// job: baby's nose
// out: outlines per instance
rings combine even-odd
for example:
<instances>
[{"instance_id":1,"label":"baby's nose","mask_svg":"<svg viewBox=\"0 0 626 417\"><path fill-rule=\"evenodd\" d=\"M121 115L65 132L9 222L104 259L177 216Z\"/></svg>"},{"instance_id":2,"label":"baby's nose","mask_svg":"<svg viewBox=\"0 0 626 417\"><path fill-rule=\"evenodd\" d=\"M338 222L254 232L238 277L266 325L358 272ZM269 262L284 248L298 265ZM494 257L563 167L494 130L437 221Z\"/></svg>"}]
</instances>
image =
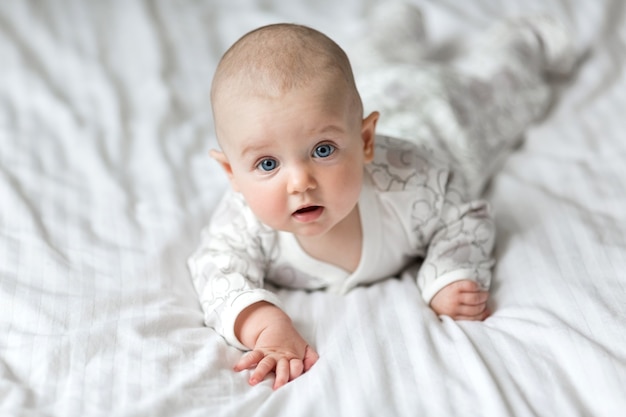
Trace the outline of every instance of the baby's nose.
<instances>
[{"instance_id":1,"label":"baby's nose","mask_svg":"<svg viewBox=\"0 0 626 417\"><path fill-rule=\"evenodd\" d=\"M300 165L293 168L290 173L288 188L289 193L301 193L313 189L317 186L314 175L309 168L305 165Z\"/></svg>"}]
</instances>

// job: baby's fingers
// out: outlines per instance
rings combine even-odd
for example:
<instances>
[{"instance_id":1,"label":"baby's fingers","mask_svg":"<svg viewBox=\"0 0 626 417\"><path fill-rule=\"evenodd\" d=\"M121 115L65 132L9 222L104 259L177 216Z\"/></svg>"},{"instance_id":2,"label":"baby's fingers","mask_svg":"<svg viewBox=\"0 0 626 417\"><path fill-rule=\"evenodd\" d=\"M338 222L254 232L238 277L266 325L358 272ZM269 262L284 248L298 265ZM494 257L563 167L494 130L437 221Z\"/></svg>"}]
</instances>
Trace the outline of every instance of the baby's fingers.
<instances>
[{"instance_id":1,"label":"baby's fingers","mask_svg":"<svg viewBox=\"0 0 626 417\"><path fill-rule=\"evenodd\" d=\"M464 305L459 306L457 310L457 314L453 318L456 320L462 320L481 321L487 318L491 313L490 309L488 308L486 304L472 306Z\"/></svg>"},{"instance_id":2,"label":"baby's fingers","mask_svg":"<svg viewBox=\"0 0 626 417\"><path fill-rule=\"evenodd\" d=\"M234 370L237 372L252 368L260 362L264 358L264 354L260 351L254 350L256 351L252 351L245 353L236 365L235 364Z\"/></svg>"},{"instance_id":3,"label":"baby's fingers","mask_svg":"<svg viewBox=\"0 0 626 417\"><path fill-rule=\"evenodd\" d=\"M460 294L459 299L461 304L471 306L477 306L484 305L487 301L489 297L489 293L486 291L480 291L476 292L464 292Z\"/></svg>"},{"instance_id":4,"label":"baby's fingers","mask_svg":"<svg viewBox=\"0 0 626 417\"><path fill-rule=\"evenodd\" d=\"M319 355L318 354L314 349L309 346L307 346L305 352L305 356L303 362L304 367L303 372L307 372L317 361L319 359Z\"/></svg>"},{"instance_id":5,"label":"baby's fingers","mask_svg":"<svg viewBox=\"0 0 626 417\"><path fill-rule=\"evenodd\" d=\"M304 365L303 360L299 359L291 359L289 362L289 368L290 380L292 380L300 376L304 371Z\"/></svg>"},{"instance_id":6,"label":"baby's fingers","mask_svg":"<svg viewBox=\"0 0 626 417\"><path fill-rule=\"evenodd\" d=\"M275 372L274 390L297 378L307 371L317 362L319 355L311 347L306 346L303 359L295 358L288 359L290 355L281 355L274 353L267 354L260 350L254 350L246 353L234 367L234 371L240 371L256 367L249 378L250 385L255 385L262 381L269 373Z\"/></svg>"},{"instance_id":7,"label":"baby's fingers","mask_svg":"<svg viewBox=\"0 0 626 417\"><path fill-rule=\"evenodd\" d=\"M284 358L280 358L276 364L275 377L273 388L275 390L286 384L290 379L290 361Z\"/></svg>"},{"instance_id":8,"label":"baby's fingers","mask_svg":"<svg viewBox=\"0 0 626 417\"><path fill-rule=\"evenodd\" d=\"M276 359L270 356L265 356L257 365L249 380L250 385L255 385L260 382L271 372L276 369L278 364ZM278 378L279 369L277 369L276 373ZM288 367L287 372L288 374Z\"/></svg>"}]
</instances>

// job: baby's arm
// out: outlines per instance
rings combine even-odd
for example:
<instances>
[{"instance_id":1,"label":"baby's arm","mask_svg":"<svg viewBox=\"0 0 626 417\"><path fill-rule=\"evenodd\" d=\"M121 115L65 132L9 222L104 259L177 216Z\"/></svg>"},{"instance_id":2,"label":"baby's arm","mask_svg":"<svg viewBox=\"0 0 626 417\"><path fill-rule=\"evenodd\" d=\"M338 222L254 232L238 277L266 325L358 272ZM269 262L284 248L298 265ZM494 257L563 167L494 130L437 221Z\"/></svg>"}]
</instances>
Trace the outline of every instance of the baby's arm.
<instances>
[{"instance_id":1,"label":"baby's arm","mask_svg":"<svg viewBox=\"0 0 626 417\"><path fill-rule=\"evenodd\" d=\"M491 276L491 269L494 263L492 252L495 235L495 227L488 202L483 200L467 201L463 189L464 184L458 176L452 174L448 177L443 203L434 232L427 241L428 245L427 254L418 273L417 282L422 292L423 299L438 315L447 315L456 319L482 320L489 315L486 306Z\"/></svg>"},{"instance_id":2,"label":"baby's arm","mask_svg":"<svg viewBox=\"0 0 626 417\"><path fill-rule=\"evenodd\" d=\"M273 388L277 389L309 370L318 359L318 354L311 348L294 327L291 320L281 309L267 302L259 302L250 306L240 313L235 323L235 334L240 341L251 350L243 356L233 369L237 371L241 371L252 367L256 367L249 380L250 385L254 385L263 380L270 372L274 371L276 376Z\"/></svg>"},{"instance_id":3,"label":"baby's arm","mask_svg":"<svg viewBox=\"0 0 626 417\"><path fill-rule=\"evenodd\" d=\"M316 352L309 347L293 326L288 316L278 307L279 301L277 295L263 288L268 249L273 247L275 234L257 221L246 207L241 196L228 192L215 212L209 225L202 233L202 242L188 262L194 285L198 293L204 312L205 323L216 330L229 344L243 350L252 349L234 366L237 371L257 366L250 379L251 384L259 383L271 370L276 372L275 389L295 378L311 367L318 357Z\"/></svg>"},{"instance_id":4,"label":"baby's arm","mask_svg":"<svg viewBox=\"0 0 626 417\"><path fill-rule=\"evenodd\" d=\"M460 280L447 285L434 295L430 303L430 307L439 315L446 315L456 320L483 320L489 316L490 312L487 306L487 301L489 296L489 292L481 289L477 283L471 280Z\"/></svg>"}]
</instances>

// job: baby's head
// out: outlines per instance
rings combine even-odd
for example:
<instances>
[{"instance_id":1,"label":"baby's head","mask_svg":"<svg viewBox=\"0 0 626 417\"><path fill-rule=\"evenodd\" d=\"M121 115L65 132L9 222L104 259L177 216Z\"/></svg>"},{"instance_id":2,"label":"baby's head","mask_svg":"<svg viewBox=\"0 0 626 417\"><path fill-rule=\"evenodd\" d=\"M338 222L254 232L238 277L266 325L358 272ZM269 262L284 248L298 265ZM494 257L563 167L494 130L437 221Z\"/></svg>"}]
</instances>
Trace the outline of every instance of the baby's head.
<instances>
[{"instance_id":1,"label":"baby's head","mask_svg":"<svg viewBox=\"0 0 626 417\"><path fill-rule=\"evenodd\" d=\"M363 166L372 160L375 128L378 114L374 113L363 119L361 99L356 88L349 60L343 50L330 38L311 28L290 24L277 24L263 27L246 34L225 53L217 68L213 81L211 96L216 133L222 152L213 151L212 155L224 167L235 190L241 192L254 213L264 223L276 229L289 231L301 236L322 234L331 230L344 219L355 212L363 178Z\"/></svg>"},{"instance_id":2,"label":"baby's head","mask_svg":"<svg viewBox=\"0 0 626 417\"><path fill-rule=\"evenodd\" d=\"M336 92L338 88L348 99L354 117L360 121L363 110L360 97L357 91L350 63L344 51L332 40L325 35L315 30L304 26L292 24L275 24L256 29L243 36L224 54L216 70L213 80L211 98L219 140L223 139L219 136L220 112L222 107L234 104L236 106L249 97L278 97L292 90L309 86L313 83L329 92Z\"/></svg>"}]
</instances>

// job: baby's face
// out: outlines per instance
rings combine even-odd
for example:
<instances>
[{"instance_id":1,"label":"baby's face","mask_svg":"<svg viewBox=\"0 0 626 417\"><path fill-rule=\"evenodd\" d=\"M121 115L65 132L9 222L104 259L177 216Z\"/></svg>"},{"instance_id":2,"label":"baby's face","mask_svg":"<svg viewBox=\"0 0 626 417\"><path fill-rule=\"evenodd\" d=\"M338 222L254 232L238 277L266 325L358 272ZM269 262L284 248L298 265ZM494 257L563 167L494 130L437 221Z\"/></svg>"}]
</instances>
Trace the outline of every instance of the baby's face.
<instances>
[{"instance_id":1,"label":"baby's face","mask_svg":"<svg viewBox=\"0 0 626 417\"><path fill-rule=\"evenodd\" d=\"M362 185L364 165L372 160L376 112L364 120L351 108L349 96L342 87L331 89L312 83L306 87L294 89L277 97L232 97L214 107L217 133L223 148L223 154L215 152L213 156L224 166L235 190L241 193L258 219L272 228L293 233L298 236L319 236L331 230L356 209Z\"/></svg>"}]
</instances>

